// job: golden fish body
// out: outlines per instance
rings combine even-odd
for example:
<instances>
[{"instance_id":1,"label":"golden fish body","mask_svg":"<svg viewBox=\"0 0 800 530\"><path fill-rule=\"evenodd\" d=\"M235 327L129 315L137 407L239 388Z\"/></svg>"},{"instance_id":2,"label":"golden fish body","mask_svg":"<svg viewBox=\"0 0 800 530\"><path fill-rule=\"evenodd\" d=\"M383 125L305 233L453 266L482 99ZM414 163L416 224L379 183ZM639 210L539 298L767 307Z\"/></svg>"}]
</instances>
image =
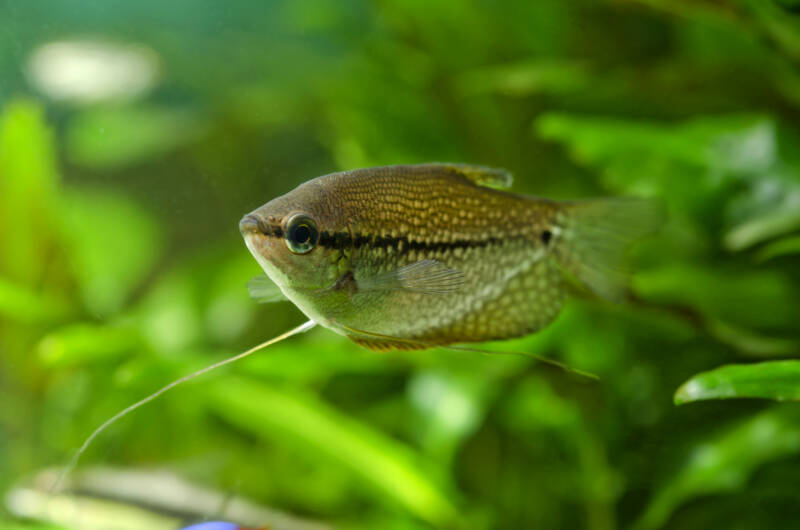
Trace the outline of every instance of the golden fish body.
<instances>
[{"instance_id":1,"label":"golden fish body","mask_svg":"<svg viewBox=\"0 0 800 530\"><path fill-rule=\"evenodd\" d=\"M531 333L550 323L560 312L565 296L562 268L602 296L616 298L622 290L621 256L631 241L653 229L656 217L651 202L637 199L607 199L567 203L517 195L485 186L510 185L510 176L501 170L454 164L426 164L363 169L331 174L310 181L245 216L239 226L250 250L280 291L313 320L372 349L406 348L507 338Z\"/></svg>"}]
</instances>

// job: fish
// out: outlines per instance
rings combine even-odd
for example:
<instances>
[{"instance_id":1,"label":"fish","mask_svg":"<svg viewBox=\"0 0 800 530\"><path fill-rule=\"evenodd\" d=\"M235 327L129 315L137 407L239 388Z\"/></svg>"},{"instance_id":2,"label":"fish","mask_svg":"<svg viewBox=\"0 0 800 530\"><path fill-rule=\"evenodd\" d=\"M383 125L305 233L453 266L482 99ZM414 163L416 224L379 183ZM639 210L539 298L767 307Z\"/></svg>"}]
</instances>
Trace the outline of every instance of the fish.
<instances>
[{"instance_id":1,"label":"fish","mask_svg":"<svg viewBox=\"0 0 800 530\"><path fill-rule=\"evenodd\" d=\"M560 314L571 285L576 284L604 299L619 301L625 296L627 272L625 253L634 242L656 230L664 216L656 199L621 197L560 201L511 193L512 174L502 169L455 163L429 163L357 169L317 177L245 215L238 224L246 246L266 274L250 282L252 297L268 301L284 296L315 322L371 350L406 350L506 339L534 333L551 323Z\"/></svg>"},{"instance_id":2,"label":"fish","mask_svg":"<svg viewBox=\"0 0 800 530\"><path fill-rule=\"evenodd\" d=\"M560 313L570 287L576 283L600 297L619 302L626 294L626 251L637 240L655 231L664 219L663 209L657 200L628 197L559 201L510 193L512 174L502 169L454 163L432 163L359 169L329 174L311 180L245 215L238 225L246 245L265 273L247 283L252 297L261 303L287 299L308 316L309 321L247 350L180 377L115 414L89 434L50 488L56 492L87 449L110 425L183 383L320 325L346 337L370 350L417 350L441 346L458 351L492 353L485 350L457 344L506 339L534 333L551 323ZM597 376L531 353L522 354L591 379ZM196 528L232 528L216 521Z\"/></svg>"}]
</instances>

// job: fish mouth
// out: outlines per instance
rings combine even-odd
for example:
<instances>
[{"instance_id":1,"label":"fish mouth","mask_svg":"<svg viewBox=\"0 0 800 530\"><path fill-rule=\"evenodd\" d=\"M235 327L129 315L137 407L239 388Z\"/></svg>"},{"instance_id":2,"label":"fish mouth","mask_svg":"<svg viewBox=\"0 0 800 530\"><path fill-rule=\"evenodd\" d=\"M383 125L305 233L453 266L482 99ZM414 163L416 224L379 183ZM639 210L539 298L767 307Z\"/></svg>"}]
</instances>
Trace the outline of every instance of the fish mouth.
<instances>
[{"instance_id":1,"label":"fish mouth","mask_svg":"<svg viewBox=\"0 0 800 530\"><path fill-rule=\"evenodd\" d=\"M261 231L261 222L259 218L251 214L248 214L243 217L239 223L239 229L242 235L245 236L252 233L256 233Z\"/></svg>"},{"instance_id":2,"label":"fish mouth","mask_svg":"<svg viewBox=\"0 0 800 530\"><path fill-rule=\"evenodd\" d=\"M275 223L273 218L270 217L270 222L266 221L261 217L251 213L244 216L239 223L239 230L243 236L254 235L258 234L266 236L282 237L282 230L279 224Z\"/></svg>"},{"instance_id":3,"label":"fish mouth","mask_svg":"<svg viewBox=\"0 0 800 530\"><path fill-rule=\"evenodd\" d=\"M275 222L275 218L271 216L266 219L254 212L244 216L239 223L239 228L248 249L256 260L266 272L271 271L278 271L282 266L282 232L280 225ZM268 274L271 278L273 274Z\"/></svg>"}]
</instances>

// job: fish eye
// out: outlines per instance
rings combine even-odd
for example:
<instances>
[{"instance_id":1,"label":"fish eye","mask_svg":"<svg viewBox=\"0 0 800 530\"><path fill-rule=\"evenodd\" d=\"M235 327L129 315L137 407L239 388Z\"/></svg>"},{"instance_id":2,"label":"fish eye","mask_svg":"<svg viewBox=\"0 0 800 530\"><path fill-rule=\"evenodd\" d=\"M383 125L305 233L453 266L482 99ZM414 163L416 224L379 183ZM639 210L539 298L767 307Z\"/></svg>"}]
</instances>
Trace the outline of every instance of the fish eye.
<instances>
[{"instance_id":1,"label":"fish eye","mask_svg":"<svg viewBox=\"0 0 800 530\"><path fill-rule=\"evenodd\" d=\"M313 219L304 214L295 214L286 222L285 241L291 252L298 254L304 254L312 250L317 244L319 237L319 232Z\"/></svg>"}]
</instances>

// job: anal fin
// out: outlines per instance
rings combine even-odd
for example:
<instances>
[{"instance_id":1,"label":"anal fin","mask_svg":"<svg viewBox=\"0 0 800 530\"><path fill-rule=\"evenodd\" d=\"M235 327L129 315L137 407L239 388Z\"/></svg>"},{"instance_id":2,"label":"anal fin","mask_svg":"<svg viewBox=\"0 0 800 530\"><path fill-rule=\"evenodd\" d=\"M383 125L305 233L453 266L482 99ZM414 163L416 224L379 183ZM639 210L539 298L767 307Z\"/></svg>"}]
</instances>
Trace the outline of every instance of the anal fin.
<instances>
[{"instance_id":1,"label":"anal fin","mask_svg":"<svg viewBox=\"0 0 800 530\"><path fill-rule=\"evenodd\" d=\"M333 323L345 331L347 337L360 346L376 351L407 350L422 350L438 346L438 344L431 343L416 340L397 337L356 329L335 321Z\"/></svg>"},{"instance_id":2,"label":"anal fin","mask_svg":"<svg viewBox=\"0 0 800 530\"><path fill-rule=\"evenodd\" d=\"M442 348L454 351L477 353L493 355L520 355L534 359L540 362L567 372L591 379L600 379L594 374L576 369L558 361L527 352L495 351L467 346L461 346L453 345L447 342L441 343L395 337L357 329L342 324L334 321L333 323L345 330L348 338L357 344L370 350L382 352L397 350L421 350L431 348Z\"/></svg>"},{"instance_id":3,"label":"anal fin","mask_svg":"<svg viewBox=\"0 0 800 530\"><path fill-rule=\"evenodd\" d=\"M352 335L347 335L353 342L360 346L373 351L382 352L397 350L402 350L406 351L427 349L431 347L425 344L386 340L375 339Z\"/></svg>"}]
</instances>

